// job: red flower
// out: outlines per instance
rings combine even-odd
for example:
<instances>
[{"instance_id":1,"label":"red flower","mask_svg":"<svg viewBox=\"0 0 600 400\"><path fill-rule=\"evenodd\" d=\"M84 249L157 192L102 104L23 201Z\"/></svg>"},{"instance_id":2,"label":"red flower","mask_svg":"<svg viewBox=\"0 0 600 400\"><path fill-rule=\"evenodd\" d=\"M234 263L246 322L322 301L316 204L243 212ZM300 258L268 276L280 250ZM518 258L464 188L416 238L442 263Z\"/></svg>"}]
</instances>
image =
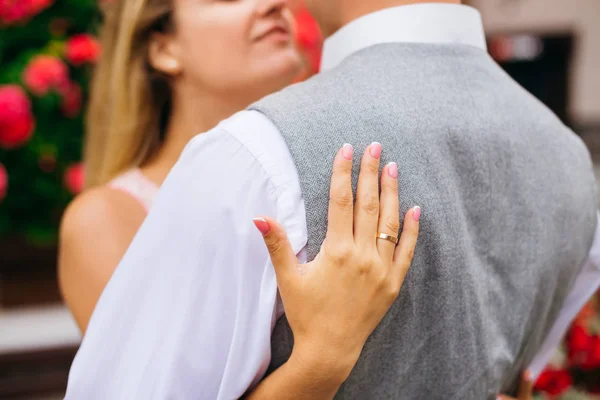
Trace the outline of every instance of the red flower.
<instances>
[{"instance_id":1,"label":"red flower","mask_svg":"<svg viewBox=\"0 0 600 400\"><path fill-rule=\"evenodd\" d=\"M593 369L600 368L600 337L597 336L591 339L589 348L585 356L585 360L581 363L582 369Z\"/></svg>"},{"instance_id":2,"label":"red flower","mask_svg":"<svg viewBox=\"0 0 600 400\"><path fill-rule=\"evenodd\" d=\"M81 109L82 105L82 91L81 86L76 83L71 82L67 88L61 91L63 98L61 106L61 109L64 115L70 118L74 118L78 115Z\"/></svg>"},{"instance_id":3,"label":"red flower","mask_svg":"<svg viewBox=\"0 0 600 400\"><path fill-rule=\"evenodd\" d=\"M574 325L569 334L567 342L568 350L568 355L570 363L574 365L580 365L586 362L588 356L591 350L591 347L593 343L593 339L591 335L587 333L586 329L581 325Z\"/></svg>"},{"instance_id":4,"label":"red flower","mask_svg":"<svg viewBox=\"0 0 600 400\"><path fill-rule=\"evenodd\" d=\"M568 371L564 370L559 370L547 369L540 374L534 386L535 390L547 393L552 396L558 395L564 392L572 386L572 378Z\"/></svg>"},{"instance_id":5,"label":"red flower","mask_svg":"<svg viewBox=\"0 0 600 400\"><path fill-rule=\"evenodd\" d=\"M6 197L8 185L8 175L5 168L1 162L0 165L0 202Z\"/></svg>"},{"instance_id":6,"label":"red flower","mask_svg":"<svg viewBox=\"0 0 600 400\"><path fill-rule=\"evenodd\" d=\"M28 17L28 10L26 2L17 0L0 0L0 22L5 24L9 24L20 21Z\"/></svg>"},{"instance_id":7,"label":"red flower","mask_svg":"<svg viewBox=\"0 0 600 400\"><path fill-rule=\"evenodd\" d=\"M64 184L68 191L74 194L79 194L83 190L84 182L84 169L82 163L76 163L69 166L65 172L64 179Z\"/></svg>"},{"instance_id":8,"label":"red flower","mask_svg":"<svg viewBox=\"0 0 600 400\"><path fill-rule=\"evenodd\" d=\"M31 104L29 98L25 92L20 86L14 85L0 86L0 146L9 149L16 148L22 145L28 141L33 133L35 124L34 118L31 109Z\"/></svg>"},{"instance_id":9,"label":"red flower","mask_svg":"<svg viewBox=\"0 0 600 400\"><path fill-rule=\"evenodd\" d=\"M53 4L54 0L28 0L27 3L29 3L29 7L30 15L34 15L39 13Z\"/></svg>"},{"instance_id":10,"label":"red flower","mask_svg":"<svg viewBox=\"0 0 600 400\"><path fill-rule=\"evenodd\" d=\"M68 61L75 66L79 66L86 63L95 63L99 58L101 51L100 43L93 37L86 34L78 34L69 39L66 45L65 55Z\"/></svg>"},{"instance_id":11,"label":"red flower","mask_svg":"<svg viewBox=\"0 0 600 400\"><path fill-rule=\"evenodd\" d=\"M571 351L587 351L590 345L592 337L587 332L583 326L579 325L575 325L571 330L569 337L568 344Z\"/></svg>"},{"instance_id":12,"label":"red flower","mask_svg":"<svg viewBox=\"0 0 600 400\"><path fill-rule=\"evenodd\" d=\"M20 22L28 18L35 16L52 4L54 0L0 0L0 23L9 24Z\"/></svg>"},{"instance_id":13,"label":"red flower","mask_svg":"<svg viewBox=\"0 0 600 400\"><path fill-rule=\"evenodd\" d=\"M23 74L23 81L31 92L38 96L42 96L46 94L51 90L64 90L69 84L69 75L67 66L57 57L46 55L39 55L32 59L27 66Z\"/></svg>"}]
</instances>

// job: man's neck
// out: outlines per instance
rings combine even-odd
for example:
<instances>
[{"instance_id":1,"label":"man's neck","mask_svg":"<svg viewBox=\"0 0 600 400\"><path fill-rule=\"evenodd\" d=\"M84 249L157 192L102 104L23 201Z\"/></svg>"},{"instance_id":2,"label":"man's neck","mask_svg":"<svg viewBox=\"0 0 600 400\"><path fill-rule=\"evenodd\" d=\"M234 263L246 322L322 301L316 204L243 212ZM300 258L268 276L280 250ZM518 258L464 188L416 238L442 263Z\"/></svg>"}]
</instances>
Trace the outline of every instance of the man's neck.
<instances>
[{"instance_id":1,"label":"man's neck","mask_svg":"<svg viewBox=\"0 0 600 400\"><path fill-rule=\"evenodd\" d=\"M462 0L371 0L367 1L361 0L352 0L347 2L346 6L342 10L340 14L340 23L338 29L359 18L368 14L388 8L423 3L436 3L461 4ZM333 31L328 34L334 33Z\"/></svg>"}]
</instances>

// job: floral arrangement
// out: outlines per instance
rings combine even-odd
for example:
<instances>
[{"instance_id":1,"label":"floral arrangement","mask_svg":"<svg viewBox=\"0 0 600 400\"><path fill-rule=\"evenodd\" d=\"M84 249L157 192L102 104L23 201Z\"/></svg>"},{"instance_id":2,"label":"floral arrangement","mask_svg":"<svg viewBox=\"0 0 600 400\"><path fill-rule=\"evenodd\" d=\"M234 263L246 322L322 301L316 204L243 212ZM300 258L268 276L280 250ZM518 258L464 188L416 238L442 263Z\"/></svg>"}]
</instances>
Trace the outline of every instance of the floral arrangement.
<instances>
[{"instance_id":1,"label":"floral arrangement","mask_svg":"<svg viewBox=\"0 0 600 400\"><path fill-rule=\"evenodd\" d=\"M91 68L101 54L101 48L93 35L100 21L97 0L0 0L0 119L0 237L19 236L36 246L51 246L56 243L59 220L63 210L72 197L82 190L84 181L83 167L80 163L84 125L82 112L87 96ZM321 37L318 27L306 10L299 6L297 13L297 43L305 56L307 67L300 79L304 79L317 71L320 59Z\"/></svg>"},{"instance_id":2,"label":"floral arrangement","mask_svg":"<svg viewBox=\"0 0 600 400\"><path fill-rule=\"evenodd\" d=\"M564 341L546 369L539 377L535 385L539 399L576 400L591 399L600 399L600 292L582 309L573 323Z\"/></svg>"},{"instance_id":3,"label":"floral arrangement","mask_svg":"<svg viewBox=\"0 0 600 400\"><path fill-rule=\"evenodd\" d=\"M0 237L20 236L37 246L53 245L56 241L58 224L62 211L73 195L83 188L83 176L80 164L83 126L82 108L87 92L90 69L102 52L94 37L87 33L93 30L98 19L96 4L93 0L0 0L0 133Z\"/></svg>"}]
</instances>

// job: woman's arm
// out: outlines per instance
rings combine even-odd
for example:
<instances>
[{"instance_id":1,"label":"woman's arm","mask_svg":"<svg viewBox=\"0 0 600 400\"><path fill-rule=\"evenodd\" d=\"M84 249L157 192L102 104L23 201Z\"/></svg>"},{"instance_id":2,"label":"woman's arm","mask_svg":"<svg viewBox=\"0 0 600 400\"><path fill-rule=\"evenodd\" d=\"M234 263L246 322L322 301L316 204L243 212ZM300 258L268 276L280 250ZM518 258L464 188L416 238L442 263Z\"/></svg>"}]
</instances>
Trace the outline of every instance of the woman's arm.
<instances>
[{"instance_id":1,"label":"woman's arm","mask_svg":"<svg viewBox=\"0 0 600 400\"><path fill-rule=\"evenodd\" d=\"M68 207L61 222L59 246L58 273L60 288L64 299L82 332L86 330L91 315L100 296L140 225L145 217L145 212L134 199L124 193L107 188L97 188L84 193L76 198Z\"/></svg>"},{"instance_id":2,"label":"woman's arm","mask_svg":"<svg viewBox=\"0 0 600 400\"><path fill-rule=\"evenodd\" d=\"M417 206L409 210L404 219L404 226L398 247L390 241L375 238L381 233L397 237L399 228L398 173L396 164L386 165L381 175L381 196L379 192L378 176L380 148L374 151L370 146L363 156L357 192L357 201L354 207L351 187L352 147L345 147L336 156L331 183L328 232L320 254L310 263L300 266L283 229L276 221L266 217L256 219L255 224L263 235L275 269L280 293L289 323L294 335L294 346L291 357L286 363L260 383L247 398L255 400L262 399L312 400L331 399L348 376L359 357L365 342L397 297L413 257L418 234L420 210Z\"/></svg>"},{"instance_id":3,"label":"woman's arm","mask_svg":"<svg viewBox=\"0 0 600 400\"><path fill-rule=\"evenodd\" d=\"M255 389L246 399L251 400L269 399L274 400L309 400L332 399L341 385L349 375L354 363L324 357L316 348L307 350L304 355L295 348L289 360L259 384Z\"/></svg>"}]
</instances>

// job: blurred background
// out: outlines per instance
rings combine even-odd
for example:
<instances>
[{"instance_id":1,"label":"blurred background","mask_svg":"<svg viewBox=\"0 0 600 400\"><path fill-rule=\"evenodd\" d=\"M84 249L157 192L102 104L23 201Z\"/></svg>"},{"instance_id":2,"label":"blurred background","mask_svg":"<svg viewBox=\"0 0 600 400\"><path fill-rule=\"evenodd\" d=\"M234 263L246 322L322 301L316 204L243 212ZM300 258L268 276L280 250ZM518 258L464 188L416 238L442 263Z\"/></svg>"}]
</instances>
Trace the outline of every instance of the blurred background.
<instances>
[{"instance_id":1,"label":"blurred background","mask_svg":"<svg viewBox=\"0 0 600 400\"><path fill-rule=\"evenodd\" d=\"M69 367L80 340L79 330L61 300L57 284L56 269L58 224L67 203L82 190L85 177L81 163L84 117L90 74L102 51L95 35L101 20L95 0L0 0L0 399L59 399L63 394ZM489 52L511 76L547 105L584 140L590 149L600 178L600 11L600 0L470 0L469 4L481 10L487 32ZM551 364L536 384L538 398L569 399L591 399L600 392L600 306L595 298L580 314ZM300 80L317 72L322 41L316 24L301 6L296 11L298 26L297 41L305 56L306 66Z\"/></svg>"}]
</instances>

